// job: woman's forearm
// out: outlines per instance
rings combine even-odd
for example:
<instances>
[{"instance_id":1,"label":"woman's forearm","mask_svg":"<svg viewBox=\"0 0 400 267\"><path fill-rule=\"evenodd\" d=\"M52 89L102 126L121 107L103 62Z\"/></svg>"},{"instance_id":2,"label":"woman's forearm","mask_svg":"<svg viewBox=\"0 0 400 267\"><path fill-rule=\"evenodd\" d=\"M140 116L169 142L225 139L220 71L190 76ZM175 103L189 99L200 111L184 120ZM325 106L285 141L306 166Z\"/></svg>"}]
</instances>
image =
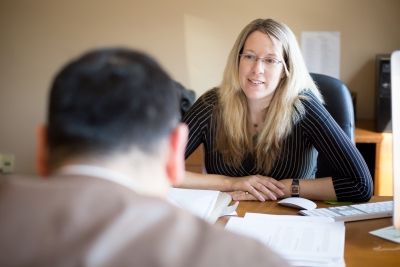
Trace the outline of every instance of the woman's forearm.
<instances>
[{"instance_id":1,"label":"woman's forearm","mask_svg":"<svg viewBox=\"0 0 400 267\"><path fill-rule=\"evenodd\" d=\"M182 188L209 189L207 190L230 191L238 190L234 185L234 178L221 175L211 174L204 174L186 171L184 181L174 186ZM300 179L300 197L316 200L337 200L331 177L325 177L327 178L309 179L311 180L304 179ZM284 196L277 196L282 198L291 196L291 187L292 179L285 179L280 181L286 186L280 189L284 192Z\"/></svg>"},{"instance_id":2,"label":"woman's forearm","mask_svg":"<svg viewBox=\"0 0 400 267\"><path fill-rule=\"evenodd\" d=\"M316 200L335 200L337 199L333 184L331 176L326 178L310 179L311 180L305 179L299 179L300 189L300 197ZM292 179L285 179L280 181L285 184L285 191L284 189L285 197L291 197L291 187Z\"/></svg>"},{"instance_id":3,"label":"woman's forearm","mask_svg":"<svg viewBox=\"0 0 400 267\"><path fill-rule=\"evenodd\" d=\"M232 178L225 176L221 175L209 174L204 174L185 171L185 177L181 183L174 185L177 187L186 188L207 189L211 190L228 191L233 191L232 185L233 186Z\"/></svg>"}]
</instances>

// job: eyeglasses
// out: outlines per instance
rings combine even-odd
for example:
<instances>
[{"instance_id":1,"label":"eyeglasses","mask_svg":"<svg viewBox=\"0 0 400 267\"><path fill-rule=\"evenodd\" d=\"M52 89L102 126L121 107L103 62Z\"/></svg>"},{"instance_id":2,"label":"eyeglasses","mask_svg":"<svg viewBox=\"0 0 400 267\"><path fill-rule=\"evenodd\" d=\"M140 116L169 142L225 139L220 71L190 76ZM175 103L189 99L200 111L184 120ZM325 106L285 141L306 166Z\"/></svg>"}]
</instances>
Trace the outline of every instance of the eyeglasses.
<instances>
[{"instance_id":1,"label":"eyeglasses","mask_svg":"<svg viewBox=\"0 0 400 267\"><path fill-rule=\"evenodd\" d=\"M259 59L263 64L264 66L268 66L272 67L276 66L281 63L284 62L273 57L258 57L252 54L248 54L244 53L242 54L240 54L241 59L246 63L254 65Z\"/></svg>"}]
</instances>

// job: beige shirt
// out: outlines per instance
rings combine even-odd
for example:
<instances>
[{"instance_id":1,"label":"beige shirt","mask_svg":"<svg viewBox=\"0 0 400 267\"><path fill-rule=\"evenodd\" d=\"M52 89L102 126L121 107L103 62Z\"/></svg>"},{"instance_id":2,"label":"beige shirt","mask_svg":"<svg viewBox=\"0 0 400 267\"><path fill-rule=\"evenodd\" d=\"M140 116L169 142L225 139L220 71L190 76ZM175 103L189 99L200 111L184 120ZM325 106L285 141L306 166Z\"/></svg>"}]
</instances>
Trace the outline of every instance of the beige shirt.
<instances>
[{"instance_id":1,"label":"beige shirt","mask_svg":"<svg viewBox=\"0 0 400 267\"><path fill-rule=\"evenodd\" d=\"M288 266L282 259L259 242L228 232L218 226L212 225L177 208L160 199L140 195L128 188L108 180L79 176L57 176L47 180L30 177L0 177L0 266L108 266L112 267L133 266L169 266L173 267L188 266Z\"/></svg>"}]
</instances>

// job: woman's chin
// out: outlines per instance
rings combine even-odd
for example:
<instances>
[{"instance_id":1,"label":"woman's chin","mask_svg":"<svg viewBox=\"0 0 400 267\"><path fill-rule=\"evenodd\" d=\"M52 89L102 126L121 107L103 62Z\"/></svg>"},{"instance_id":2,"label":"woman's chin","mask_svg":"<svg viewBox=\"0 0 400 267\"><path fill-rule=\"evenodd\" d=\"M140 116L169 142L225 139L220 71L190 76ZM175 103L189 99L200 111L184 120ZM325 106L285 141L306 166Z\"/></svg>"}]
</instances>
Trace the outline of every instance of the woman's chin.
<instances>
[{"instance_id":1,"label":"woman's chin","mask_svg":"<svg viewBox=\"0 0 400 267\"><path fill-rule=\"evenodd\" d=\"M256 100L263 99L267 97L274 92L270 92L264 87L260 87L256 88L252 86L251 88L247 88L244 90L244 93L249 100Z\"/></svg>"}]
</instances>

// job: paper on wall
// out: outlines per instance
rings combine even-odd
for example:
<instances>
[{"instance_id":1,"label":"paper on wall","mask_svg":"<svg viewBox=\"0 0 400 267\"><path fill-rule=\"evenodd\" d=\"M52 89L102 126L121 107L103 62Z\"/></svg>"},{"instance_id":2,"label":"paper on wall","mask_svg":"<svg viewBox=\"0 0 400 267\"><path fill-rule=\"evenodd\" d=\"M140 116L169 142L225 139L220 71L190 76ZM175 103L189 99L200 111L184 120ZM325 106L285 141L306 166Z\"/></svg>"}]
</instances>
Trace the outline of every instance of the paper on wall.
<instances>
[{"instance_id":1,"label":"paper on wall","mask_svg":"<svg viewBox=\"0 0 400 267\"><path fill-rule=\"evenodd\" d=\"M311 72L324 74L340 79L340 32L330 31L304 31L301 35L301 47L304 58L309 71Z\"/></svg>"}]
</instances>

